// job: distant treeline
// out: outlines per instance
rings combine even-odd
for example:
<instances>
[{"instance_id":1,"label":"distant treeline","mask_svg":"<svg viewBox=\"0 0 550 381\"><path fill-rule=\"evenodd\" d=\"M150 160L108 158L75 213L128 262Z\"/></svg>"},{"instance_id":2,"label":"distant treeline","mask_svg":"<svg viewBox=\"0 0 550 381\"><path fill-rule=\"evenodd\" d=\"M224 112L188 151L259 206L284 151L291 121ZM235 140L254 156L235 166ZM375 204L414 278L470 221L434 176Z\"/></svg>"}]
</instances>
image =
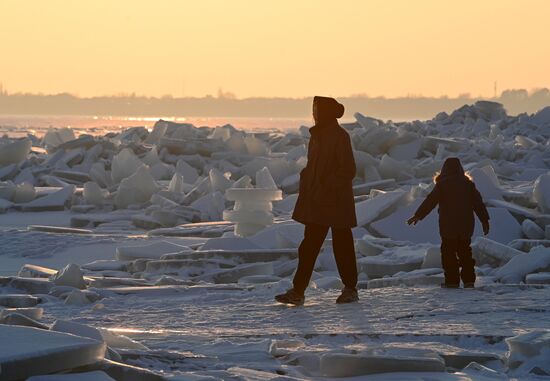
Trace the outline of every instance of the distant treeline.
<instances>
[{"instance_id":1,"label":"distant treeline","mask_svg":"<svg viewBox=\"0 0 550 381\"><path fill-rule=\"evenodd\" d=\"M137 95L82 98L66 93L53 95L29 94L0 92L0 114L25 115L86 115L109 116L193 116L216 117L309 117L311 113L311 98L252 98L238 99L226 96L194 98L175 98L167 96L159 98L138 96ZM346 107L346 117L352 117L355 112L383 119L424 119L431 118L441 111L449 112L465 104L469 104L481 99L466 95L457 98L441 97L437 98L427 97L405 97L397 98L371 97L362 95L338 98ZM531 113L550 105L550 90L545 88L530 92L523 90L505 90L499 97L487 99L503 103L509 114L514 115L525 112Z\"/></svg>"}]
</instances>

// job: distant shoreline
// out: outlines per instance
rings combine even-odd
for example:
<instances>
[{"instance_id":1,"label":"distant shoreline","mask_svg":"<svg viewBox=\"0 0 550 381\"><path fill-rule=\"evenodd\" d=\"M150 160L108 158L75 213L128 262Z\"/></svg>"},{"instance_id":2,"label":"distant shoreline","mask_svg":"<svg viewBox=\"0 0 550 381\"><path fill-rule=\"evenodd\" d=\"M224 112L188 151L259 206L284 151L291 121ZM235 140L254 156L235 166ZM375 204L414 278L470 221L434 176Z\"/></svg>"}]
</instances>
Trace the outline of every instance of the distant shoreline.
<instances>
[{"instance_id":1,"label":"distant shoreline","mask_svg":"<svg viewBox=\"0 0 550 381\"><path fill-rule=\"evenodd\" d=\"M281 118L310 119L311 98L253 98L239 99L227 97L180 98L165 97L161 98L144 97L131 95L127 96L80 98L70 94L45 95L27 94L8 94L0 92L0 115L34 115L92 116L105 117L118 115L126 117L151 117L162 115L174 117L209 118ZM543 89L530 93L525 90L506 90L497 98L479 98L466 96L454 98L442 97L437 98L423 97L413 97L391 98L360 96L338 97L339 101L346 106L345 118L352 119L355 112L385 120L427 120L444 111L448 113L466 104L472 104L479 100L489 100L498 102L503 104L510 116L522 113L533 113L550 105L550 90Z\"/></svg>"}]
</instances>

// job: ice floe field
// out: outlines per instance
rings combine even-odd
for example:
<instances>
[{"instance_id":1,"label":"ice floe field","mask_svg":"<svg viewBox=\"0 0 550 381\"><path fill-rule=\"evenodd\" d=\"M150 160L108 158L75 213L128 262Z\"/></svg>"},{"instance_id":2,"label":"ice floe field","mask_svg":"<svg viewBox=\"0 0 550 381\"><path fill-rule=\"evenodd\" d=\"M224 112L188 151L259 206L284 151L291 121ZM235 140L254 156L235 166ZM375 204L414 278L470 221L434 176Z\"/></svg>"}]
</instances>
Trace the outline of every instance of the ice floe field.
<instances>
[{"instance_id":1,"label":"ice floe field","mask_svg":"<svg viewBox=\"0 0 550 381\"><path fill-rule=\"evenodd\" d=\"M7 134L0 139L0 380L58 381L151 380L541 380L550 377L550 106L534 114L508 115L499 103L481 101L424 121L402 122L382 121L357 113L354 122L341 124L351 135L357 169L354 185L358 226L353 230L359 273L359 303L341 306L334 303L341 287L329 237L322 248L304 306L292 308L274 303L273 296L290 288L304 227L290 219L297 196L300 170L306 166L308 127L270 131L239 130L229 125L211 128L160 120L149 130L141 126L91 135L70 129L52 128L40 135ZM475 289L443 289L436 211L412 228L405 223L433 186L432 178L450 156L458 156L481 193L491 217L491 233L484 237L478 225L472 242L478 278Z\"/></svg>"}]
</instances>

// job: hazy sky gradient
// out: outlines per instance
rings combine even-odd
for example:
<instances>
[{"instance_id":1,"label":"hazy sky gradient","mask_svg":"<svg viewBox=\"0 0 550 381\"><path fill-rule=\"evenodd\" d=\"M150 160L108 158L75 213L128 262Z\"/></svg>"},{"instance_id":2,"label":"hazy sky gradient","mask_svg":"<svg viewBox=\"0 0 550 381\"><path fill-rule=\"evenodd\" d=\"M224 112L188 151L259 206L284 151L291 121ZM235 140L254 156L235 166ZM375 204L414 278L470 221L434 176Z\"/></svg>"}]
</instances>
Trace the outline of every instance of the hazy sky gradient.
<instances>
[{"instance_id":1,"label":"hazy sky gradient","mask_svg":"<svg viewBox=\"0 0 550 381\"><path fill-rule=\"evenodd\" d=\"M134 92L140 95L200 96L217 93L219 87L243 97L256 96L309 96L316 93L339 96L362 93L392 97L410 94L433 96L447 94L452 96L468 92L474 95L493 96L493 82L497 79L499 89L550 87L550 34L548 30L549 0L339 0L278 0L274 1L244 0L95 0L91 1L55 0L1 0L0 5L0 80L10 92L71 93L82 96L105 95Z\"/></svg>"}]
</instances>

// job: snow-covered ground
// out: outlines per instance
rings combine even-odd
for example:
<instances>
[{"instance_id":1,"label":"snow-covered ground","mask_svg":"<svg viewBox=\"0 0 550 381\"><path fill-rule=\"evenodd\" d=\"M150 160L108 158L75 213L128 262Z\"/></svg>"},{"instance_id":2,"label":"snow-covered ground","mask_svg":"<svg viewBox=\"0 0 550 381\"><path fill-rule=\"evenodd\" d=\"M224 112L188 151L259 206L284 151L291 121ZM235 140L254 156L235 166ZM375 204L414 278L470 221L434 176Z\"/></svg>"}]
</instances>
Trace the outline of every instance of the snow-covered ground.
<instances>
[{"instance_id":1,"label":"snow-covered ground","mask_svg":"<svg viewBox=\"0 0 550 381\"><path fill-rule=\"evenodd\" d=\"M167 379L180 380L246 379L251 380L335 379L366 380L536 380L550 377L550 149L550 107L532 115L508 116L498 103L480 102L423 122L385 122L356 114L356 122L344 124L352 139L357 167L354 189L359 226L354 231L359 272L359 304L335 305L340 284L329 238L319 258L303 307L290 308L275 303L272 296L289 288L304 227L290 219L298 188L298 172L305 166L309 131L249 133L229 127L207 128L159 121L151 132L139 127L100 136L75 135L71 130L51 130L42 138L0 139L0 293L0 347L1 381L70 370L71 375L35 378L39 380ZM449 156L459 156L482 194L491 216L491 234L481 238L478 225L473 245L478 277L475 290L443 289L436 212L413 228L404 224L432 186L432 176ZM32 340L43 340L44 350L33 349ZM107 346L104 356L116 362L97 361ZM20 341L15 352L9 338Z\"/></svg>"}]
</instances>

